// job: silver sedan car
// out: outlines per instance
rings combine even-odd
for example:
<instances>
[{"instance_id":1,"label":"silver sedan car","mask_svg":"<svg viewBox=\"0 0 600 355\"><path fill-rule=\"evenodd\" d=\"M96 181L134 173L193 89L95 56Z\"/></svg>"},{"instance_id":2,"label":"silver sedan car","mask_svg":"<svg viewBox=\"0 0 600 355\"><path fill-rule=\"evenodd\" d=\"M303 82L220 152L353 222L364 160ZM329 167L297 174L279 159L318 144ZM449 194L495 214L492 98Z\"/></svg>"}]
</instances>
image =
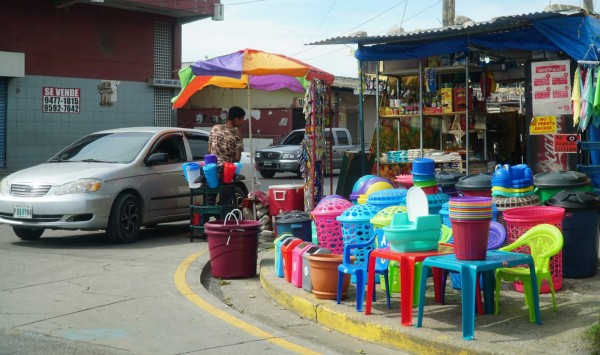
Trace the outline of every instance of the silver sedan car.
<instances>
[{"instance_id":1,"label":"silver sedan car","mask_svg":"<svg viewBox=\"0 0 600 355\"><path fill-rule=\"evenodd\" d=\"M161 223L190 220L190 188L183 174L182 163L203 160L207 151L209 134L203 131L183 128L137 127L102 131L85 136L59 152L44 163L10 174L0 182L0 223L11 225L16 235L25 240L37 240L46 229L81 230L106 230L106 234L113 242L128 243L137 240L141 226L154 226ZM238 204L249 193L244 181L236 181L236 197ZM250 166L248 161L244 166Z\"/></svg>"}]
</instances>

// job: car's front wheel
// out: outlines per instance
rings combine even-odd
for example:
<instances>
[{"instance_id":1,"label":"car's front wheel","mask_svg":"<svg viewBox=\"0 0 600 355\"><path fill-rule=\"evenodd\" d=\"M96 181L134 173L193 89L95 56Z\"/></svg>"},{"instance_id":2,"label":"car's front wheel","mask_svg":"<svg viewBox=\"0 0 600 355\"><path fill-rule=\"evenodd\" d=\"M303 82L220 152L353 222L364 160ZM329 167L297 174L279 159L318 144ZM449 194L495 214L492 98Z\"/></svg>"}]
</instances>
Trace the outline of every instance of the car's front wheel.
<instances>
[{"instance_id":1,"label":"car's front wheel","mask_svg":"<svg viewBox=\"0 0 600 355\"><path fill-rule=\"evenodd\" d=\"M115 201L112 207L106 232L110 240L120 243L131 243L136 241L139 236L141 220L141 213L140 204L136 196L128 193L119 196Z\"/></svg>"},{"instance_id":2,"label":"car's front wheel","mask_svg":"<svg viewBox=\"0 0 600 355\"><path fill-rule=\"evenodd\" d=\"M20 239L25 240L34 240L39 239L44 232L44 228L33 228L17 227L13 227L14 232Z\"/></svg>"},{"instance_id":3,"label":"car's front wheel","mask_svg":"<svg viewBox=\"0 0 600 355\"><path fill-rule=\"evenodd\" d=\"M260 175L264 178L273 178L275 174L275 172L270 170L259 170Z\"/></svg>"}]
</instances>

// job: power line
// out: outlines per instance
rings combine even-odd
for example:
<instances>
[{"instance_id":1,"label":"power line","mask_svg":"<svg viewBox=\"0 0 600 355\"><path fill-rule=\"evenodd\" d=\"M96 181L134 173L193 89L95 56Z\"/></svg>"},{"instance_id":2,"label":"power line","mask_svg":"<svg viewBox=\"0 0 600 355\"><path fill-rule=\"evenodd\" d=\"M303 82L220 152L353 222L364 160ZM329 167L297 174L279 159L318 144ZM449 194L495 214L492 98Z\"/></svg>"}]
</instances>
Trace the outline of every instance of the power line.
<instances>
[{"instance_id":1,"label":"power line","mask_svg":"<svg viewBox=\"0 0 600 355\"><path fill-rule=\"evenodd\" d=\"M322 25L328 17L336 3L337 3L337 0L334 0L327 13L323 18L321 22L313 33L309 38L307 42L310 42L313 37L321 27ZM291 55L289 55L293 57L297 55L310 50L314 48L314 46L313 46L301 50Z\"/></svg>"},{"instance_id":2,"label":"power line","mask_svg":"<svg viewBox=\"0 0 600 355\"><path fill-rule=\"evenodd\" d=\"M402 3L409 0L402 0L388 9L375 16L368 20L360 24L345 32L343 33L347 33L352 31L368 23L377 18L390 11L401 4Z\"/></svg>"}]
</instances>

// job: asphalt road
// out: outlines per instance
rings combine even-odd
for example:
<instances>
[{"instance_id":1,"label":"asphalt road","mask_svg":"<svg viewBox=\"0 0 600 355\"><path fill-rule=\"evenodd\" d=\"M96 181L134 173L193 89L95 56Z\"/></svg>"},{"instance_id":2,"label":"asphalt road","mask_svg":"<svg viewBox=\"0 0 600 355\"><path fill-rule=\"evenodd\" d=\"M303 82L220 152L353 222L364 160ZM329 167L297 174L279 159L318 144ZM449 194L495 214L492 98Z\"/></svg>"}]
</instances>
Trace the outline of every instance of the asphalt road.
<instances>
[{"instance_id":1,"label":"asphalt road","mask_svg":"<svg viewBox=\"0 0 600 355\"><path fill-rule=\"evenodd\" d=\"M333 354L354 352L380 354L386 350L326 330L277 307L267 299L261 300L265 307L274 307L272 316L277 318L276 322L266 319L260 322L230 307L209 292L200 284L200 273L209 256L207 243L202 241L189 242L186 222L143 230L140 241L127 245L110 244L100 232L47 231L38 241L29 242L18 239L9 227L0 224L0 354L230 354L234 353L255 354L320 353ZM264 297L259 290L249 297Z\"/></svg>"}]
</instances>

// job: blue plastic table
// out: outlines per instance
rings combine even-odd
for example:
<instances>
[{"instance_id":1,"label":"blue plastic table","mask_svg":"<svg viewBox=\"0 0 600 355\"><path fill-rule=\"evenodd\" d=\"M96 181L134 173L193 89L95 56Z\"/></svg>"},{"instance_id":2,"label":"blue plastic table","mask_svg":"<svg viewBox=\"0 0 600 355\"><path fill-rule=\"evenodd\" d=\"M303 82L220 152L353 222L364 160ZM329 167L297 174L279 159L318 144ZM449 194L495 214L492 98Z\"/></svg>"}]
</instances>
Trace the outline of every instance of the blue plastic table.
<instances>
[{"instance_id":1,"label":"blue plastic table","mask_svg":"<svg viewBox=\"0 0 600 355\"><path fill-rule=\"evenodd\" d=\"M462 290L462 318L463 338L466 340L473 340L474 334L475 319L473 310L475 309L475 294L477 278L476 276L478 272L484 273L484 283L494 282L494 271L499 268L521 265L525 264L529 266L532 286L537 284L533 258L527 254L498 251L491 250L487 252L486 260L461 260L457 259L455 254L451 254L427 257L423 262L422 267L422 274L426 275L430 267L434 267L458 272L461 276ZM427 279L423 277L421 280L419 296L417 328L422 326L423 309L425 301L425 292ZM541 326L541 321L538 292L533 292L533 305L535 313L536 323ZM484 302L486 306L486 311L490 311L488 307L493 307L493 292L485 291ZM484 290L492 289L486 284Z\"/></svg>"}]
</instances>

